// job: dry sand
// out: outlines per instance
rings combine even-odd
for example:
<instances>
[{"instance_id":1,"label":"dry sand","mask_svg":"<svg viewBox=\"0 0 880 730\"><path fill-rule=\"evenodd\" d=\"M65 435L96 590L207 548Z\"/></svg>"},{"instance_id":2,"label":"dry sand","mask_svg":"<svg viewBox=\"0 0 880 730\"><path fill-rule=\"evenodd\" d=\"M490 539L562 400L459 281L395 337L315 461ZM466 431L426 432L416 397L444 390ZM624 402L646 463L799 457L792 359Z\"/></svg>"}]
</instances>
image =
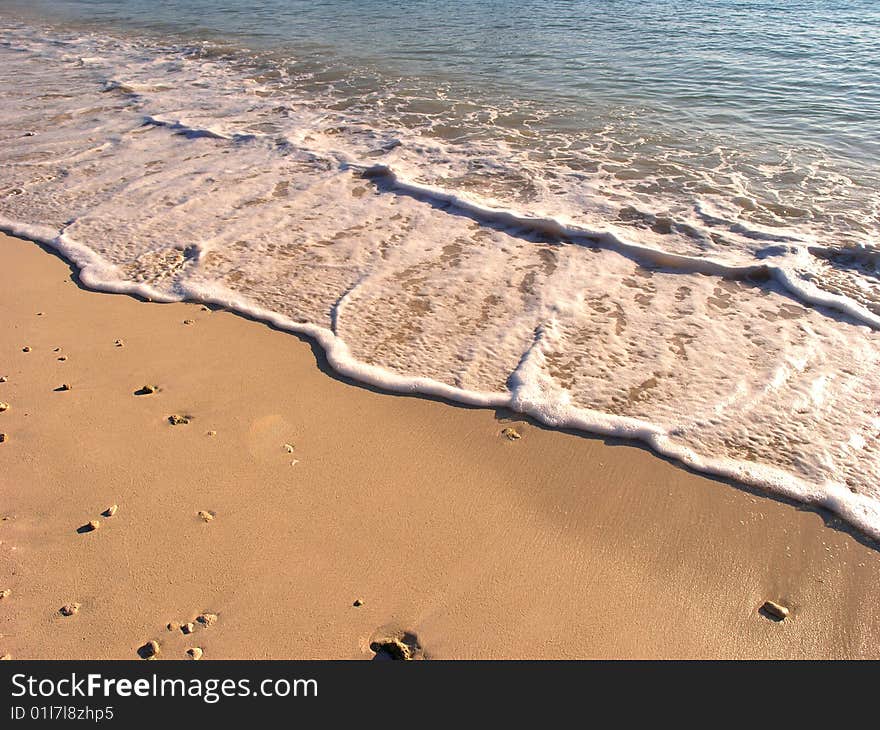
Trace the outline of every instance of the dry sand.
<instances>
[{"instance_id":1,"label":"dry sand","mask_svg":"<svg viewBox=\"0 0 880 730\"><path fill-rule=\"evenodd\" d=\"M334 378L307 342L228 312L204 311L198 304L152 304L78 288L66 263L31 243L3 237L0 241L0 372L0 400L11 405L0 417L0 534L0 591L0 653L17 658L134 658L147 641L158 641L160 658L185 659L191 647L211 658L373 658L369 643L381 636L412 632L429 658L880 657L879 552L828 516L683 470L637 446L548 430L505 415L418 398L383 394ZM774 623L757 610L769 598L791 608L790 618ZM512 442L500 434L509 425L523 436ZM146 383L160 387L154 394L134 395ZM170 425L168 417L191 416L189 424ZM77 532L94 519L99 529ZM191 634L175 628L192 621Z\"/></svg>"}]
</instances>

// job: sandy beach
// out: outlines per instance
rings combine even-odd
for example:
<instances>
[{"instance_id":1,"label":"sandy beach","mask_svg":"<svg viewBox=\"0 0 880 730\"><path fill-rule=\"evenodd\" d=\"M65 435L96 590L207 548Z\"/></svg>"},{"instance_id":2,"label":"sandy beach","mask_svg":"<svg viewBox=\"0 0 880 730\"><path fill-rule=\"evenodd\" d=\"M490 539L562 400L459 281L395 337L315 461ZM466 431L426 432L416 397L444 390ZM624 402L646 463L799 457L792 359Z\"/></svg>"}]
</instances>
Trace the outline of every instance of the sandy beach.
<instances>
[{"instance_id":1,"label":"sandy beach","mask_svg":"<svg viewBox=\"0 0 880 730\"><path fill-rule=\"evenodd\" d=\"M0 416L0 591L0 653L15 659L133 659L145 642L158 641L160 659L185 659L192 648L208 659L320 658L372 659L371 642L406 635L427 658L877 658L880 653L880 609L875 598L880 552L830 515L690 472L635 445L553 431L505 414L424 399L383 394L333 376L309 342L229 312L210 310L198 304L156 304L82 289L67 263L31 242L1 237L0 256L0 400L9 406ZM791 608L790 617L779 623L758 612L768 598ZM505 428L513 428L522 438L506 439Z\"/></svg>"}]
</instances>

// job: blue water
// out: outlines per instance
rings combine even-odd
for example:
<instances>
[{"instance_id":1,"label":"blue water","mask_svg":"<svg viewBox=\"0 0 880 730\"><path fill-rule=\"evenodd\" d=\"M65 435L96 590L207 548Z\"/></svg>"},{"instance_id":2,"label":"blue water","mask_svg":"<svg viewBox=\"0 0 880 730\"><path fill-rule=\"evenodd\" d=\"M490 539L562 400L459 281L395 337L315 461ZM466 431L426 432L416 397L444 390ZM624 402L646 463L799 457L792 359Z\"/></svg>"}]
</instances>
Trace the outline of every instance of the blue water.
<instances>
[{"instance_id":1,"label":"blue water","mask_svg":"<svg viewBox=\"0 0 880 730\"><path fill-rule=\"evenodd\" d=\"M576 125L600 110L605 114L616 109L649 117L658 133L701 136L709 129L719 134L791 145L816 143L844 157L877 163L880 153L880 4L874 0L703 0L458 0L454 2L365 0L159 0L29 0L25 3L1 0L0 9L15 8L25 13L98 27L138 29L164 35L228 40L253 47L282 48L387 74L414 78L416 83L451 82L491 93L538 102Z\"/></svg>"}]
</instances>

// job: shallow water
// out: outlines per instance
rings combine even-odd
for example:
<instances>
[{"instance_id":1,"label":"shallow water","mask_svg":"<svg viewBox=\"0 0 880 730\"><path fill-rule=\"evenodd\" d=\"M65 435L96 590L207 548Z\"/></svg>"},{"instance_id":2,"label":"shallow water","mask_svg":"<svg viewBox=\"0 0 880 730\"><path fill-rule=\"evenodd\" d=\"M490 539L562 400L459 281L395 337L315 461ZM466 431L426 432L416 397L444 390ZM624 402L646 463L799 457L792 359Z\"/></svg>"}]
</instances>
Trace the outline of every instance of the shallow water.
<instances>
[{"instance_id":1,"label":"shallow water","mask_svg":"<svg viewBox=\"0 0 880 730\"><path fill-rule=\"evenodd\" d=\"M692 466L830 507L873 535L880 535L880 412L878 234L880 227L880 12L869 2L672 2L408 2L406 12L378 2L59 2L0 3L0 216L5 229L49 241L77 262L87 285L166 299L192 298L223 303L317 338L339 371L389 389L433 393L470 403L510 406L550 424L634 437Z\"/></svg>"}]
</instances>

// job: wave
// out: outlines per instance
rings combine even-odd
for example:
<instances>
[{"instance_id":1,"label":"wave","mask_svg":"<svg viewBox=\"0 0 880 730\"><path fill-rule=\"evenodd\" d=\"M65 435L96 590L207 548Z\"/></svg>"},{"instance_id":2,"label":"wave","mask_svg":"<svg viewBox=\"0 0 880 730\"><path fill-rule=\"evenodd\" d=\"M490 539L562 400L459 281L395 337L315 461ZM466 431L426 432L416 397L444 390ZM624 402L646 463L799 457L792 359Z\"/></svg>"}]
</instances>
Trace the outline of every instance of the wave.
<instances>
[{"instance_id":1,"label":"wave","mask_svg":"<svg viewBox=\"0 0 880 730\"><path fill-rule=\"evenodd\" d=\"M805 304L842 313L856 322L880 330L880 316L845 296L823 291L792 273L792 265L760 263L740 265L730 265L705 257L687 256L627 241L614 233L602 230L592 230L562 222L556 219L532 216L528 214L481 205L444 189L402 180L388 165L376 164L368 166L360 165L364 178L376 181L382 189L417 197L433 205L442 204L468 215L482 224L524 229L560 242L606 247L643 265L691 274L701 274L729 279L749 279L757 281L776 280L794 297ZM758 253L762 256L774 254L794 260L795 264L808 253L815 255L828 249L789 246L782 249L764 249ZM750 236L767 240L759 231L748 230ZM788 240L781 237L775 237L770 240ZM878 259L874 253L870 260L874 262Z\"/></svg>"}]
</instances>

